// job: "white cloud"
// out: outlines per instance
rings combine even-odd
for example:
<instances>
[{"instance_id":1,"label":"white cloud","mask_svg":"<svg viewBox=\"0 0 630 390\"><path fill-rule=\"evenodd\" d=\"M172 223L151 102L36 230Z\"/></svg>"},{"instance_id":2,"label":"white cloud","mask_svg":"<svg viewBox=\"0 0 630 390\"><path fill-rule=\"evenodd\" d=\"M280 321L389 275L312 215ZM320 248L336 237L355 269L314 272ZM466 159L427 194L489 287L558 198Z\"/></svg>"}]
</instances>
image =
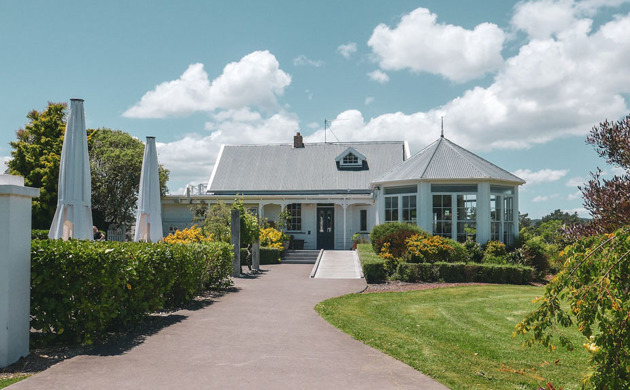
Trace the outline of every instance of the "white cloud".
<instances>
[{"instance_id":1,"label":"white cloud","mask_svg":"<svg viewBox=\"0 0 630 390\"><path fill-rule=\"evenodd\" d=\"M264 116L260 113L246 108L223 111L213 115L213 122L206 122L206 129L210 131L210 135L189 134L178 140L171 142L157 144L160 163L172 172L169 181L176 188L182 188L189 183L207 183L219 150L222 144L244 144L292 142L294 133L299 130L298 120L294 115L283 111L269 116Z\"/></svg>"},{"instance_id":2,"label":"white cloud","mask_svg":"<svg viewBox=\"0 0 630 390\"><path fill-rule=\"evenodd\" d=\"M574 177L569 179L566 183L567 188L568 187L573 187L582 186L588 181L582 177L577 176L579 177Z\"/></svg>"},{"instance_id":3,"label":"white cloud","mask_svg":"<svg viewBox=\"0 0 630 390\"><path fill-rule=\"evenodd\" d=\"M532 199L532 202L536 203L545 202L549 200L554 199L558 197L558 194L551 194L553 195L543 196L537 196Z\"/></svg>"},{"instance_id":4,"label":"white cloud","mask_svg":"<svg viewBox=\"0 0 630 390\"><path fill-rule=\"evenodd\" d=\"M582 193L581 191L577 191L574 193L570 194L567 196L567 200L571 200L580 199L582 197Z\"/></svg>"},{"instance_id":5,"label":"white cloud","mask_svg":"<svg viewBox=\"0 0 630 390\"><path fill-rule=\"evenodd\" d=\"M347 44L343 44L341 45L337 48L337 52L341 54L344 58L349 59L357 50L357 44L354 42L348 42Z\"/></svg>"},{"instance_id":6,"label":"white cloud","mask_svg":"<svg viewBox=\"0 0 630 390\"><path fill-rule=\"evenodd\" d=\"M532 171L529 169L519 169L512 173L526 181L528 185L558 181L568 173L568 170L561 170L543 169L536 171Z\"/></svg>"},{"instance_id":7,"label":"white cloud","mask_svg":"<svg viewBox=\"0 0 630 390\"><path fill-rule=\"evenodd\" d=\"M122 116L137 118L160 118L179 115L187 115L197 111L211 111L218 108L227 109L236 109L248 106L257 106L264 109L272 109L277 108L277 97L282 95L285 88L291 83L291 77L279 68L279 64L274 55L267 51L256 51L245 56L238 62L233 62L226 65L222 74L210 83L202 63L191 64L179 79L161 83L142 97L140 101L126 111Z\"/></svg>"},{"instance_id":8,"label":"white cloud","mask_svg":"<svg viewBox=\"0 0 630 390\"><path fill-rule=\"evenodd\" d=\"M424 8L419 8L402 17L399 25L392 29L384 24L377 25L368 42L378 61L380 67L385 70L397 70L408 69L415 72L427 72L441 75L453 81L461 82L479 77L488 72L494 71L500 67L503 61L501 52L505 38L504 32L495 24L485 23L479 24L472 30L448 24L437 23L437 16Z\"/></svg>"},{"instance_id":9,"label":"white cloud","mask_svg":"<svg viewBox=\"0 0 630 390\"><path fill-rule=\"evenodd\" d=\"M374 97L370 96L369 96L365 98L364 104L367 105L371 104L374 100Z\"/></svg>"},{"instance_id":10,"label":"white cloud","mask_svg":"<svg viewBox=\"0 0 630 390\"><path fill-rule=\"evenodd\" d=\"M8 170L8 162L13 158L10 156L0 156L0 174L6 173L4 172Z\"/></svg>"},{"instance_id":11,"label":"white cloud","mask_svg":"<svg viewBox=\"0 0 630 390\"><path fill-rule=\"evenodd\" d=\"M324 65L324 61L320 60L314 60L310 59L305 55L302 54L298 56L293 60L293 64L296 66L307 66L320 67Z\"/></svg>"},{"instance_id":12,"label":"white cloud","mask_svg":"<svg viewBox=\"0 0 630 390\"><path fill-rule=\"evenodd\" d=\"M577 213L579 217L584 218L592 218L592 217L588 211L584 208L574 208L572 209L562 210L562 211L570 214Z\"/></svg>"},{"instance_id":13,"label":"white cloud","mask_svg":"<svg viewBox=\"0 0 630 390\"><path fill-rule=\"evenodd\" d=\"M382 84L386 83L390 80L388 75L385 73L379 70L375 70L375 71L367 73L369 77L369 78Z\"/></svg>"}]
</instances>

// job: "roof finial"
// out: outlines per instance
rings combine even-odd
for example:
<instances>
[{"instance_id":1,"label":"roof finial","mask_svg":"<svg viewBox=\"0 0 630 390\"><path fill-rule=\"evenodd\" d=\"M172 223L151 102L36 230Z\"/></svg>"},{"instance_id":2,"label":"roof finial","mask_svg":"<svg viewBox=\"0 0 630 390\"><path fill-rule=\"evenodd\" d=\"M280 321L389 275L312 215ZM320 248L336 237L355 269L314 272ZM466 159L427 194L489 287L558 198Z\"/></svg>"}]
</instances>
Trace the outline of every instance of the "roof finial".
<instances>
[{"instance_id":1,"label":"roof finial","mask_svg":"<svg viewBox=\"0 0 630 390\"><path fill-rule=\"evenodd\" d=\"M444 125L443 116L441 116L441 117L441 138L444 138L444 128L443 123Z\"/></svg>"}]
</instances>

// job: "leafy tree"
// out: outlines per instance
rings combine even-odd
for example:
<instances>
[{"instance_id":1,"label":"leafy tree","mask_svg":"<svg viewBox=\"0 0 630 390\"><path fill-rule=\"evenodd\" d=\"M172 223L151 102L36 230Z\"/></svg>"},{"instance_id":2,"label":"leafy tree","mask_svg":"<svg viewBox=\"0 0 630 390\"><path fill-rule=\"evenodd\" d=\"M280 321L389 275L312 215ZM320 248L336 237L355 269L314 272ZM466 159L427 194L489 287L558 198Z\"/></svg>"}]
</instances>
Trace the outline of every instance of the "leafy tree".
<instances>
[{"instance_id":1,"label":"leafy tree","mask_svg":"<svg viewBox=\"0 0 630 390\"><path fill-rule=\"evenodd\" d=\"M576 211L572 214L563 211L559 209L557 209L551 213L547 215L542 217L542 223L553 221L558 221L562 224L570 225L574 224L581 223L581 220Z\"/></svg>"},{"instance_id":2,"label":"leafy tree","mask_svg":"<svg viewBox=\"0 0 630 390\"><path fill-rule=\"evenodd\" d=\"M144 149L144 144L124 131L101 128L94 130L88 130L88 146L90 158L92 187L92 206L94 225L106 227L112 224L131 224L135 219L135 215ZM166 183L170 172L160 165L159 170L161 195L165 195L168 190Z\"/></svg>"},{"instance_id":3,"label":"leafy tree","mask_svg":"<svg viewBox=\"0 0 630 390\"><path fill-rule=\"evenodd\" d=\"M221 202L212 205L205 212L203 227L207 234L212 234L215 240L227 242L229 243L231 239L231 210L240 210L240 231L241 235L240 240L243 247L258 240L260 232L260 228L258 222L257 217L245 209L242 199L236 199L234 203L230 206ZM194 208L193 212L197 215L200 213L199 208Z\"/></svg>"},{"instance_id":4,"label":"leafy tree","mask_svg":"<svg viewBox=\"0 0 630 390\"><path fill-rule=\"evenodd\" d=\"M26 186L40 188L40 196L33 199L32 214L32 228L37 229L49 229L56 209L58 195L57 191L61 150L63 142L63 136L65 131L66 103L53 103L49 102L47 108L41 112L33 110L27 114L29 121L24 128L17 131L17 140L10 143L12 149L11 154L13 158L8 163L10 173L24 177Z\"/></svg>"}]
</instances>

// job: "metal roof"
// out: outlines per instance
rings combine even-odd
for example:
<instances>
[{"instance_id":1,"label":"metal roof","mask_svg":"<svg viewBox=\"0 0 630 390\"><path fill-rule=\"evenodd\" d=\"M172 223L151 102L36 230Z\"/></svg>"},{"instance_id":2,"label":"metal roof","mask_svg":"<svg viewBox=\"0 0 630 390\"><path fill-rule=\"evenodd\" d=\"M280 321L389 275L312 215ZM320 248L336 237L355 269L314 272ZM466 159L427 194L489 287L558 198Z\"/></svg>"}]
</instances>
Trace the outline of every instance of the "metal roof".
<instances>
[{"instance_id":1,"label":"metal roof","mask_svg":"<svg viewBox=\"0 0 630 390\"><path fill-rule=\"evenodd\" d=\"M224 145L215 164L215 168L209 182L207 192L216 194L227 193L312 193L320 191L333 192L370 192L370 182L405 160L405 142L394 142L313 143L306 143L303 148L294 148L292 144L258 145ZM351 147L366 157L366 164L358 168L339 168L336 157Z\"/></svg>"},{"instance_id":2,"label":"metal roof","mask_svg":"<svg viewBox=\"0 0 630 390\"><path fill-rule=\"evenodd\" d=\"M449 179L458 180L472 179L477 180L495 180L515 183L524 185L525 181L465 149L442 137L433 143L373 181L376 184L401 181Z\"/></svg>"}]
</instances>

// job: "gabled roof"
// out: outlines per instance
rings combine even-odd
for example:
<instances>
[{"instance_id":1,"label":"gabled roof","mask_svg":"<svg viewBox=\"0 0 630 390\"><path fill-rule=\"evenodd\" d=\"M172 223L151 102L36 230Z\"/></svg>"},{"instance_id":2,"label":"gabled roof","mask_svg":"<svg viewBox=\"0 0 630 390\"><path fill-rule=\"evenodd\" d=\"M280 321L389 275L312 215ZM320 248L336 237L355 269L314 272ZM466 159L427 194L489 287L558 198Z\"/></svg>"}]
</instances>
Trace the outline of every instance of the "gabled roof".
<instances>
[{"instance_id":1,"label":"gabled roof","mask_svg":"<svg viewBox=\"0 0 630 390\"><path fill-rule=\"evenodd\" d=\"M525 184L524 180L457 145L445 138L442 137L436 141L376 179L371 183L376 184L401 181L457 179L490 180L509 182L516 184Z\"/></svg>"},{"instance_id":2,"label":"gabled roof","mask_svg":"<svg viewBox=\"0 0 630 390\"><path fill-rule=\"evenodd\" d=\"M335 161L340 162L344 159L343 158L350 154L352 154L356 156L360 161L365 161L366 157L362 154L352 147L348 147L347 149L335 158Z\"/></svg>"},{"instance_id":3,"label":"gabled roof","mask_svg":"<svg viewBox=\"0 0 630 390\"><path fill-rule=\"evenodd\" d=\"M224 145L218 158L208 185L207 192L217 194L293 194L357 192L370 193L370 182L404 160L406 156L406 147L404 142L395 142L316 143L306 143L303 148L294 148L292 144L258 145ZM367 160L367 169L355 170L339 170L335 158L351 147Z\"/></svg>"}]
</instances>

